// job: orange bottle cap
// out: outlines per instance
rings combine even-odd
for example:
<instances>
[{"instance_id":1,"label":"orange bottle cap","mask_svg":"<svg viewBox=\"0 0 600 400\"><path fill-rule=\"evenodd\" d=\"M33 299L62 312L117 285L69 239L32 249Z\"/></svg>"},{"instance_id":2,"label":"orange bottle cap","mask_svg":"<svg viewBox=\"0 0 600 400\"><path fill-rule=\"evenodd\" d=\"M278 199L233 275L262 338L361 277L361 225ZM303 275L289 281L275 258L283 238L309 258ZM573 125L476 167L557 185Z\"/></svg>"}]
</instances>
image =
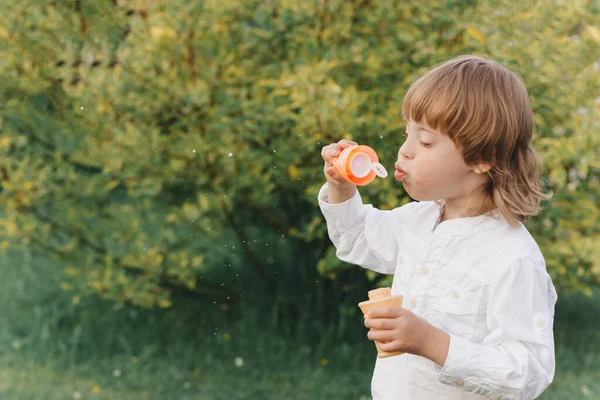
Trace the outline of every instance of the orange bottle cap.
<instances>
[{"instance_id":1,"label":"orange bottle cap","mask_svg":"<svg viewBox=\"0 0 600 400\"><path fill-rule=\"evenodd\" d=\"M339 156L333 159L332 163L336 168L342 177L347 180L360 186L368 184L377 176L384 178L388 176L387 171L383 165L379 163L377 155L371 147L363 145L351 146L344 149Z\"/></svg>"}]
</instances>

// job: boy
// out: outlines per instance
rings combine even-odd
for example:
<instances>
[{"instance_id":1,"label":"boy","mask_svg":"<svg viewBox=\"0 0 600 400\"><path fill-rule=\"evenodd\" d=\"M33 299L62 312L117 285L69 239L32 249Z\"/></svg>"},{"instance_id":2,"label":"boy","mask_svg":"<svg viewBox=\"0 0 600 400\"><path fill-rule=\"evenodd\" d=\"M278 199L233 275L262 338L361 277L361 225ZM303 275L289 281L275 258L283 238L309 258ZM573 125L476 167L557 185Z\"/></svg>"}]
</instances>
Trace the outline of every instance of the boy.
<instances>
[{"instance_id":1,"label":"boy","mask_svg":"<svg viewBox=\"0 0 600 400\"><path fill-rule=\"evenodd\" d=\"M385 351L404 351L403 355L377 360L371 385L373 400L422 399L531 399L540 395L551 383L555 370L554 343L552 328L557 295L538 246L522 223L537 213L541 200L547 198L541 190L536 154L531 146L533 119L526 88L517 76L493 60L474 56L462 56L450 60L428 71L410 87L404 100L402 112L407 124L406 140L399 151L394 176L415 201L390 211L383 211L363 204L355 186L341 178L331 165L331 158L355 142L343 141L323 147L324 171L327 182L319 192L319 204L327 222L328 232L340 259L386 274L394 274L392 294L404 294L404 307L373 311L364 322L367 327L378 329L368 333L369 339L383 342L379 347Z\"/></svg>"}]
</instances>

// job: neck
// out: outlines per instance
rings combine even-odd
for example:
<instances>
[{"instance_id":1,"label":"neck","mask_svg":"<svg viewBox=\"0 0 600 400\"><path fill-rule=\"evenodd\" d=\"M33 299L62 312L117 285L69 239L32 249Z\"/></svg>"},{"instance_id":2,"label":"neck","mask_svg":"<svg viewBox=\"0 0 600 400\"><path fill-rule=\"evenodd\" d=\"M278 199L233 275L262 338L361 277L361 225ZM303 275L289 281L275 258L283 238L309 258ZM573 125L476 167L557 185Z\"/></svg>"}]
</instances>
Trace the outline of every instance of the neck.
<instances>
[{"instance_id":1,"label":"neck","mask_svg":"<svg viewBox=\"0 0 600 400\"><path fill-rule=\"evenodd\" d=\"M440 222L453 219L479 216L485 212L481 209L482 201L481 193L473 193L469 196L445 199L444 204L444 211L442 216Z\"/></svg>"}]
</instances>

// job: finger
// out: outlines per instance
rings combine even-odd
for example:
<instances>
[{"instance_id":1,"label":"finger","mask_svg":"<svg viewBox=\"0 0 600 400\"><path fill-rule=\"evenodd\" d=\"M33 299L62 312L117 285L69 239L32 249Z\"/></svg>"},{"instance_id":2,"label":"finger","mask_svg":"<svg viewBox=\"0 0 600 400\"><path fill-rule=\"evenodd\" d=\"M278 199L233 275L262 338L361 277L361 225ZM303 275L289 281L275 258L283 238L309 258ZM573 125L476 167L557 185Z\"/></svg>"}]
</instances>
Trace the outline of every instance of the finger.
<instances>
[{"instance_id":1,"label":"finger","mask_svg":"<svg viewBox=\"0 0 600 400\"><path fill-rule=\"evenodd\" d=\"M348 140L343 139L338 142L342 149L352 146L356 146L358 145L356 142Z\"/></svg>"},{"instance_id":2,"label":"finger","mask_svg":"<svg viewBox=\"0 0 600 400\"><path fill-rule=\"evenodd\" d=\"M397 338L394 331L386 330L370 330L367 335L367 337L371 340L383 342L389 342L394 340L397 339Z\"/></svg>"},{"instance_id":3,"label":"finger","mask_svg":"<svg viewBox=\"0 0 600 400\"><path fill-rule=\"evenodd\" d=\"M384 307L380 308L371 310L368 314L368 318L396 318L402 316L405 310L401 307Z\"/></svg>"},{"instance_id":4,"label":"finger","mask_svg":"<svg viewBox=\"0 0 600 400\"><path fill-rule=\"evenodd\" d=\"M335 180L340 180L341 178L336 168L332 166L325 166L324 170L326 174Z\"/></svg>"},{"instance_id":5,"label":"finger","mask_svg":"<svg viewBox=\"0 0 600 400\"><path fill-rule=\"evenodd\" d=\"M325 162L327 164L329 160L328 159L328 151L329 145L322 147L321 154L322 158Z\"/></svg>"},{"instance_id":6,"label":"finger","mask_svg":"<svg viewBox=\"0 0 600 400\"><path fill-rule=\"evenodd\" d=\"M394 329L395 327L394 321L392 319L384 318L375 319L367 318L364 323L367 328L382 330L387 330Z\"/></svg>"},{"instance_id":7,"label":"finger","mask_svg":"<svg viewBox=\"0 0 600 400\"><path fill-rule=\"evenodd\" d=\"M328 146L324 146L321 151L321 155L326 165L328 165L330 160L330 146L332 145L326 145Z\"/></svg>"},{"instance_id":8,"label":"finger","mask_svg":"<svg viewBox=\"0 0 600 400\"><path fill-rule=\"evenodd\" d=\"M338 143L334 143L324 147L322 150L322 157L327 165L331 165L331 159L339 155L343 148Z\"/></svg>"},{"instance_id":9,"label":"finger","mask_svg":"<svg viewBox=\"0 0 600 400\"><path fill-rule=\"evenodd\" d=\"M382 342L378 343L378 346L379 350L387 352L391 352L398 351L400 347L400 344L396 341L389 341L387 342Z\"/></svg>"}]
</instances>

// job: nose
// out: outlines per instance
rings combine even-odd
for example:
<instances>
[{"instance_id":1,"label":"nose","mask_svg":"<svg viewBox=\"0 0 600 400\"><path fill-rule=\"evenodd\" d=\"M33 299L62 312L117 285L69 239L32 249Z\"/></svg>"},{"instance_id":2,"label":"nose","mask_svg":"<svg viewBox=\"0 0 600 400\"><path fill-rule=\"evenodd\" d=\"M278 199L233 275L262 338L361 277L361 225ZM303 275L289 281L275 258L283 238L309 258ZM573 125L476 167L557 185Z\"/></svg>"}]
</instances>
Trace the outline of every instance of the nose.
<instances>
[{"instance_id":1,"label":"nose","mask_svg":"<svg viewBox=\"0 0 600 400\"><path fill-rule=\"evenodd\" d=\"M407 145L407 140L401 147L399 151L399 154L401 158L407 159L409 160L413 158L414 156L413 152L411 151L410 150Z\"/></svg>"}]
</instances>

